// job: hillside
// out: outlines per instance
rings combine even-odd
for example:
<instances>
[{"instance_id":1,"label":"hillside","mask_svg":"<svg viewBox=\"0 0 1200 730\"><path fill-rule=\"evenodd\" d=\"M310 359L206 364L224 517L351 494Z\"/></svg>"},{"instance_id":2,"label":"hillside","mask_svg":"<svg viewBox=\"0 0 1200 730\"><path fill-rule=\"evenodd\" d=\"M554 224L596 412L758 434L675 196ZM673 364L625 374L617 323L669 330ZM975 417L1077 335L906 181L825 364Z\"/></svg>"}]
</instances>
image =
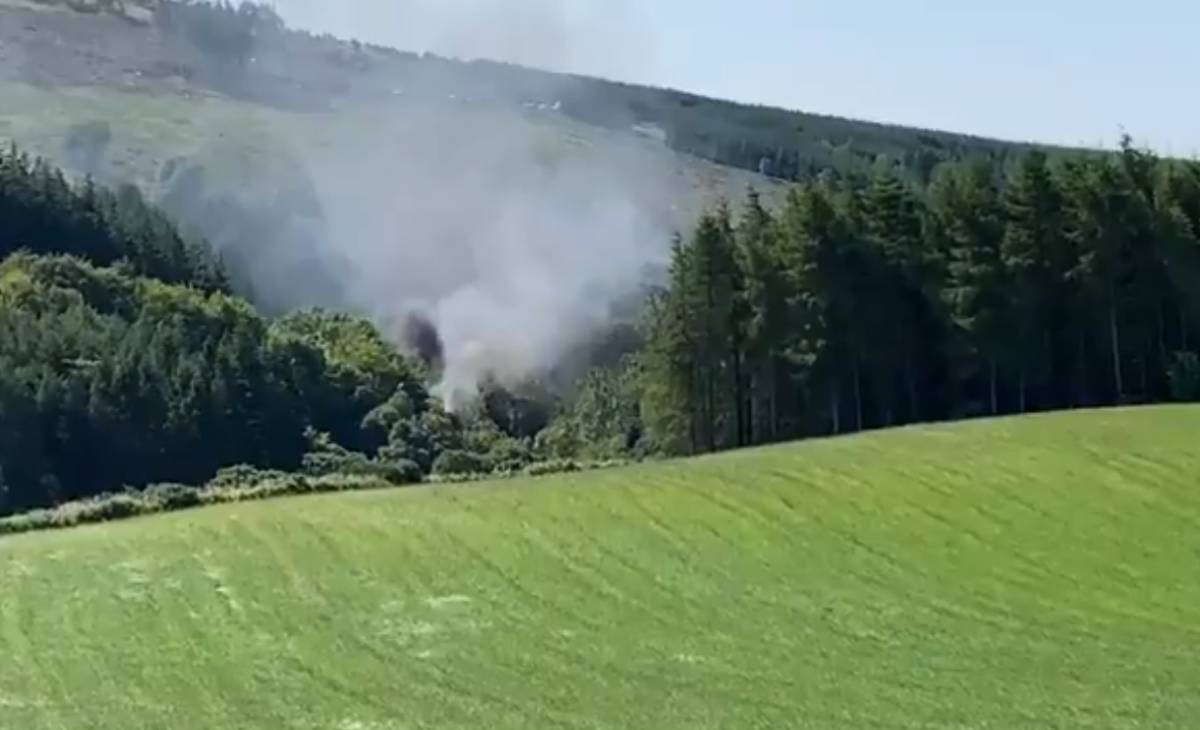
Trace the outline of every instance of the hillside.
<instances>
[{"instance_id":1,"label":"hillside","mask_svg":"<svg viewBox=\"0 0 1200 730\"><path fill-rule=\"evenodd\" d=\"M455 244L457 260L489 268L499 247L508 261L522 259L526 240L554 240L568 265L550 278L567 280L566 291L589 270L621 291L605 300L623 300L634 284L661 283L672 235L691 231L703 212L724 199L739 204L753 186L770 208L781 208L789 183L826 173L860 182L881 154L898 163L906 180L924 184L941 161L981 156L1003 166L1024 145L726 102L687 94L482 61L466 62L289 30L268 7L240 4L237 9L150 0L0 0L0 143L14 142L77 177L87 174L108 185L135 184L185 229L207 238L228 264L237 290L269 312L317 305L357 311L381 322L396 317L395 290L424 309L438 309L450 293L479 284L468 273L427 260ZM626 250L598 261L580 257L615 242Z\"/></svg>"},{"instance_id":2,"label":"hillside","mask_svg":"<svg viewBox=\"0 0 1200 730\"><path fill-rule=\"evenodd\" d=\"M1195 434L1200 410L1175 407L1069 413L903 430L533 482L296 499L207 509L98 527L0 540L0 727L26 730L92 728L665 728L1158 728L1187 727L1200 713L1200 669L1190 645L1200 635Z\"/></svg>"},{"instance_id":3,"label":"hillside","mask_svg":"<svg viewBox=\"0 0 1200 730\"><path fill-rule=\"evenodd\" d=\"M683 166L680 176L706 193L739 197L748 182L769 185L758 173L785 179L806 178L829 168L845 174L866 171L878 155L888 155L925 175L940 161L974 154L1001 158L1025 146L996 140L733 103L672 90L636 86L485 61L464 62L428 54L421 55L287 29L273 14L256 26L241 46L209 27L223 21L171 11L181 6L149 0L127 3L2 0L0 14L0 133L57 156L69 124L101 118L115 126L115 164L123 172L147 181L164 158L184 154L203 136L231 137L244 126L273 132L325 127L345 113L379 112L382 101L392 103L391 113L403 114L403 106L450 102L456 115L467 117L496 110L557 129L557 136L604 145L641 137L654 155ZM719 173L701 160L744 171ZM36 92L53 90L60 100ZM662 156L669 149L683 157Z\"/></svg>"}]
</instances>

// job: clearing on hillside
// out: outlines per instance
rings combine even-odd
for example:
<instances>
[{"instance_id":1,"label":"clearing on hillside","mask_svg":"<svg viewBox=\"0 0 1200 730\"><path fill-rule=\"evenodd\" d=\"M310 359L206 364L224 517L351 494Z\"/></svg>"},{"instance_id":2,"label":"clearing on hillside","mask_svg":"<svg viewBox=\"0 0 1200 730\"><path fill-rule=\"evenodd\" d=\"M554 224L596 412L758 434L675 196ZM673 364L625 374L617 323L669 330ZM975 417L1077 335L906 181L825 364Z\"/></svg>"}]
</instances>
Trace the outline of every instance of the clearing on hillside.
<instances>
[{"instance_id":1,"label":"clearing on hillside","mask_svg":"<svg viewBox=\"0 0 1200 730\"><path fill-rule=\"evenodd\" d=\"M84 529L0 539L0 727L17 730L191 728L372 730L390 728L1182 728L1200 719L1200 665L1193 646L1200 637L1200 452L1195 446L1200 410L1176 407L1063 414L921 428L539 481L295 499L215 508Z\"/></svg>"}]
</instances>

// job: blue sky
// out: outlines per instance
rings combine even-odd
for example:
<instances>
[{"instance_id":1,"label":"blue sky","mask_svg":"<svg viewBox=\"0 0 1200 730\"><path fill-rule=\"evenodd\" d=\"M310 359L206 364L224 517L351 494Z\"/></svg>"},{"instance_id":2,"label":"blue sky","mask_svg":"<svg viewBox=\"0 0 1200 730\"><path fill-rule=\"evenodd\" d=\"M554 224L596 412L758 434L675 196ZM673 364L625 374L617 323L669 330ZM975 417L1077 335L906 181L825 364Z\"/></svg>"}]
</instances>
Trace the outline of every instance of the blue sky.
<instances>
[{"instance_id":1,"label":"blue sky","mask_svg":"<svg viewBox=\"0 0 1200 730\"><path fill-rule=\"evenodd\" d=\"M1137 140L1173 154L1200 154L1200 0L537 0L277 0L278 7L288 20L366 39L463 55L505 56L513 60L807 111L1020 139L1069 144L1113 144L1123 127Z\"/></svg>"},{"instance_id":2,"label":"blue sky","mask_svg":"<svg viewBox=\"0 0 1200 730\"><path fill-rule=\"evenodd\" d=\"M1200 151L1200 3L1195 0L957 0L852 0L813 2L806 0L746 0L740 3L663 0L648 3L660 28L660 75L668 82L742 100L767 102L813 111L1039 141L1089 144L1114 141L1122 125L1137 139L1182 155ZM730 49L725 55L702 52L709 41Z\"/></svg>"}]
</instances>

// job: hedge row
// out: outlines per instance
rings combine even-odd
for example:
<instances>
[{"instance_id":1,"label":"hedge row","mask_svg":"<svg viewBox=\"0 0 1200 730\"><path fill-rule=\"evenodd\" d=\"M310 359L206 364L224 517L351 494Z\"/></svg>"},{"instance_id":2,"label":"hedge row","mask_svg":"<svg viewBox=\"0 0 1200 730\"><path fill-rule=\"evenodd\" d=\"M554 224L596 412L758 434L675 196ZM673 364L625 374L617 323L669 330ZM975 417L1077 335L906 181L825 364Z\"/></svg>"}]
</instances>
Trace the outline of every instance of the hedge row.
<instances>
[{"instance_id":1,"label":"hedge row","mask_svg":"<svg viewBox=\"0 0 1200 730\"><path fill-rule=\"evenodd\" d=\"M61 505L51 509L38 510L0 519L0 535L71 527L216 504L259 500L273 497L384 488L396 485L376 477L363 475L341 474L316 477L258 470L245 467L236 467L222 472L210 484L200 487L177 484L160 484L143 489L103 495Z\"/></svg>"},{"instance_id":2,"label":"hedge row","mask_svg":"<svg viewBox=\"0 0 1200 730\"><path fill-rule=\"evenodd\" d=\"M254 501L275 497L379 489L414 484L421 481L405 469L382 474L360 473L334 473L317 476L257 469L246 466L236 466L221 470L213 480L201 487L178 484L161 484L142 489L104 495L0 519L0 536L43 530L66 528L216 504ZM482 474L442 474L429 478L432 484L463 483L521 477L531 477L615 467L627 463L622 461L584 462L561 460L535 463L519 471Z\"/></svg>"}]
</instances>

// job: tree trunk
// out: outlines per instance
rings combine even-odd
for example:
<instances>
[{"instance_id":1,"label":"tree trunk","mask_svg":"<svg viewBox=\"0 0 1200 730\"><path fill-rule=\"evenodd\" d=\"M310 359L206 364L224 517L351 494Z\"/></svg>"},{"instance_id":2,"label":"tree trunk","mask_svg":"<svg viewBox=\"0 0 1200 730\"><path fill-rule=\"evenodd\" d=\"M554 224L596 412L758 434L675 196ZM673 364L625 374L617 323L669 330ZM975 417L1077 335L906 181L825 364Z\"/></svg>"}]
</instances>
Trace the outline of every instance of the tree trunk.
<instances>
[{"instance_id":1,"label":"tree trunk","mask_svg":"<svg viewBox=\"0 0 1200 730\"><path fill-rule=\"evenodd\" d=\"M1167 352L1165 324L1166 316L1164 312L1166 302L1161 302L1156 309L1157 324L1157 344L1158 368L1160 375L1164 372L1169 361L1169 357Z\"/></svg>"},{"instance_id":2,"label":"tree trunk","mask_svg":"<svg viewBox=\"0 0 1200 730\"><path fill-rule=\"evenodd\" d=\"M920 421L919 403L917 397L915 381L915 368L913 363L914 357L910 351L906 357L905 366L905 379L906 391L908 399L908 422L915 423Z\"/></svg>"},{"instance_id":3,"label":"tree trunk","mask_svg":"<svg viewBox=\"0 0 1200 730\"><path fill-rule=\"evenodd\" d=\"M1078 408L1087 405L1088 398L1087 387L1086 352L1086 333L1083 327L1079 327L1078 350L1074 367L1076 375L1074 407Z\"/></svg>"},{"instance_id":4,"label":"tree trunk","mask_svg":"<svg viewBox=\"0 0 1200 730\"><path fill-rule=\"evenodd\" d=\"M1059 346L1049 325L1043 328L1044 356L1048 368L1046 376L1051 396L1051 407L1059 407L1063 404L1060 393L1060 360ZM1028 404L1023 401L1023 411L1028 410ZM1027 371L1023 371L1023 375L1027 376ZM1035 408L1040 407L1036 403Z\"/></svg>"},{"instance_id":5,"label":"tree trunk","mask_svg":"<svg viewBox=\"0 0 1200 730\"><path fill-rule=\"evenodd\" d=\"M1180 350L1186 351L1188 348L1188 334L1187 317L1182 302L1178 306L1178 311L1180 331Z\"/></svg>"},{"instance_id":6,"label":"tree trunk","mask_svg":"<svg viewBox=\"0 0 1200 730\"><path fill-rule=\"evenodd\" d=\"M1141 396L1144 400L1149 398L1149 361L1150 357L1148 352L1140 359L1140 374Z\"/></svg>"},{"instance_id":7,"label":"tree trunk","mask_svg":"<svg viewBox=\"0 0 1200 730\"><path fill-rule=\"evenodd\" d=\"M989 359L989 380L990 398L991 414L994 416L998 415L997 371L997 364L994 352Z\"/></svg>"},{"instance_id":8,"label":"tree trunk","mask_svg":"<svg viewBox=\"0 0 1200 730\"><path fill-rule=\"evenodd\" d=\"M716 430L715 415L715 384L711 372L705 380L705 443L706 449L709 453L716 451L715 434Z\"/></svg>"},{"instance_id":9,"label":"tree trunk","mask_svg":"<svg viewBox=\"0 0 1200 730\"><path fill-rule=\"evenodd\" d=\"M769 416L768 429L769 440L773 443L778 440L778 425L779 421L778 408L778 397L779 387L778 364L775 358L771 358L770 364L768 418Z\"/></svg>"},{"instance_id":10,"label":"tree trunk","mask_svg":"<svg viewBox=\"0 0 1200 730\"><path fill-rule=\"evenodd\" d=\"M732 361L733 393L735 412L735 445L740 448L746 446L746 401L745 386L742 376L742 358L740 352L740 346L735 337L731 353Z\"/></svg>"},{"instance_id":11,"label":"tree trunk","mask_svg":"<svg viewBox=\"0 0 1200 730\"><path fill-rule=\"evenodd\" d=\"M1110 284L1109 293L1109 319L1114 381L1116 403L1120 404L1124 393L1124 386L1121 363L1120 337L1117 316L1116 298L1114 289Z\"/></svg>"},{"instance_id":12,"label":"tree trunk","mask_svg":"<svg viewBox=\"0 0 1200 730\"><path fill-rule=\"evenodd\" d=\"M834 435L840 435L841 431L840 414L840 389L839 384L835 381L831 390L830 397L830 403L832 430Z\"/></svg>"},{"instance_id":13,"label":"tree trunk","mask_svg":"<svg viewBox=\"0 0 1200 730\"><path fill-rule=\"evenodd\" d=\"M861 432L863 429L863 411L860 370L857 356L852 356L852 367L855 402L856 431Z\"/></svg>"},{"instance_id":14,"label":"tree trunk","mask_svg":"<svg viewBox=\"0 0 1200 730\"><path fill-rule=\"evenodd\" d=\"M694 405L695 401L689 396L688 419L688 433L690 445L690 454L696 454L700 452L700 439L698 431L698 424L700 419L697 417L696 408Z\"/></svg>"},{"instance_id":15,"label":"tree trunk","mask_svg":"<svg viewBox=\"0 0 1200 730\"><path fill-rule=\"evenodd\" d=\"M1018 413L1025 414L1027 409L1026 390L1026 370L1027 366L1023 359L1020 369L1019 378L1019 384Z\"/></svg>"}]
</instances>

